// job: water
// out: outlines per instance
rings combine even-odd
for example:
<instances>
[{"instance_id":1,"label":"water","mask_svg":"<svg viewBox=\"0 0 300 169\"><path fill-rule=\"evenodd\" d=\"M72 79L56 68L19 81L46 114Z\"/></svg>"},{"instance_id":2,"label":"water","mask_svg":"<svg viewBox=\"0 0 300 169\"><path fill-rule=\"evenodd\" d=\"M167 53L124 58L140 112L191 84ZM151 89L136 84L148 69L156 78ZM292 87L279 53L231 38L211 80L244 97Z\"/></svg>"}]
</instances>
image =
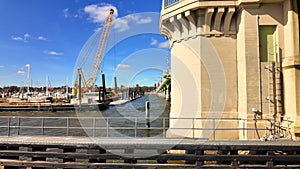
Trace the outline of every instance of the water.
<instances>
[{"instance_id":1,"label":"water","mask_svg":"<svg viewBox=\"0 0 300 169\"><path fill-rule=\"evenodd\" d=\"M85 135L92 136L99 136L104 137L108 136L113 137L117 136L142 137L159 136L163 134L163 127L167 127L170 108L170 104L162 98L153 94L151 95L146 95L129 103L120 106L110 107L109 109L102 111L92 111L86 110L79 112L80 111L57 112L0 112L0 136L15 135L38 135L61 136L81 136ZM146 129L145 106L146 101L150 101L150 114L152 130ZM23 128L12 127L21 125ZM7 118L15 115L16 118ZM9 122L10 128L7 127ZM18 118L16 117L22 116L22 118ZM45 118L38 118L43 117Z\"/></svg>"}]
</instances>

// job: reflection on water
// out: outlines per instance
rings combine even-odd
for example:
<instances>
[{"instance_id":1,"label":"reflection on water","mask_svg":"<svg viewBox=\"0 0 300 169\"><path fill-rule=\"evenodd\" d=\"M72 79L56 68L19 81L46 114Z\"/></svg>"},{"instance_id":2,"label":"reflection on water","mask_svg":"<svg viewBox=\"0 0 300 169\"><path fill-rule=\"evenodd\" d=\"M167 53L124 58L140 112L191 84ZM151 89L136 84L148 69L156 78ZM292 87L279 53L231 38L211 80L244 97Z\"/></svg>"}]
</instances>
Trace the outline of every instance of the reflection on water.
<instances>
[{"instance_id":1,"label":"reflection on water","mask_svg":"<svg viewBox=\"0 0 300 169\"><path fill-rule=\"evenodd\" d=\"M162 118L169 118L170 104L162 98L156 95L146 95L129 103L120 106L110 107L109 109L100 112L90 111L77 112L78 117L83 117L87 116L92 117L103 117L103 120L99 119L96 124L106 128L104 130L100 130L96 133L90 130L85 130L88 135L93 136L112 136L110 137L119 136L125 136L134 137L136 136L141 137L158 136L164 133L163 128L168 126L168 120ZM146 100L150 102L150 113L152 131L145 128L146 126L145 104ZM81 125L87 128L91 125L91 122L80 120ZM109 126L109 132L105 131L107 126ZM138 130L133 130L136 128L141 128Z\"/></svg>"},{"instance_id":2,"label":"reflection on water","mask_svg":"<svg viewBox=\"0 0 300 169\"><path fill-rule=\"evenodd\" d=\"M80 136L84 135L95 136L128 136L132 137L136 136L141 137L146 137L160 135L163 133L162 127L167 127L168 123L167 119L162 119L169 117L170 104L162 98L154 94L152 95L146 95L129 103L119 106L115 106L103 111L91 111L87 108L82 111L54 112L1 112L1 117L21 116L26 118L0 118L0 136L13 135L39 135L62 136ZM150 101L150 109L151 127L156 128L151 131L145 128L146 124L145 113L145 102ZM24 127L20 129L13 127L7 129L8 123L12 126L36 126L36 128L28 128ZM75 117L94 117L79 120ZM40 118L28 119L25 117L48 117L46 118ZM134 130L132 129L139 127L139 130ZM40 126L46 126L43 130ZM107 126L109 126L109 131L107 130ZM68 130L65 126L69 126ZM85 128L85 131L81 128ZM94 129L96 126L97 130Z\"/></svg>"}]
</instances>

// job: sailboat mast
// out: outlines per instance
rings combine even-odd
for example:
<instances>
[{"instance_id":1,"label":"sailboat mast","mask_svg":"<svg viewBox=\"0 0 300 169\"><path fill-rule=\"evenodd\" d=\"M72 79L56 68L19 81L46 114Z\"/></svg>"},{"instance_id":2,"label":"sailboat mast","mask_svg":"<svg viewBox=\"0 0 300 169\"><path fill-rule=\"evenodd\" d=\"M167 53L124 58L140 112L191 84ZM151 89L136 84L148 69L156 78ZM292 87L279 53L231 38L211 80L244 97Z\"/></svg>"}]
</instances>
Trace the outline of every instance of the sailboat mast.
<instances>
[{"instance_id":1,"label":"sailboat mast","mask_svg":"<svg viewBox=\"0 0 300 169\"><path fill-rule=\"evenodd\" d=\"M49 84L49 80L48 82L49 78L47 74L46 76L46 96L49 96L49 92L48 90Z\"/></svg>"},{"instance_id":2,"label":"sailboat mast","mask_svg":"<svg viewBox=\"0 0 300 169\"><path fill-rule=\"evenodd\" d=\"M68 97L68 76L66 79L66 97Z\"/></svg>"},{"instance_id":3,"label":"sailboat mast","mask_svg":"<svg viewBox=\"0 0 300 169\"><path fill-rule=\"evenodd\" d=\"M27 91L29 94L30 90L31 81L30 78L30 64L26 64L27 70L27 83L28 81Z\"/></svg>"}]
</instances>

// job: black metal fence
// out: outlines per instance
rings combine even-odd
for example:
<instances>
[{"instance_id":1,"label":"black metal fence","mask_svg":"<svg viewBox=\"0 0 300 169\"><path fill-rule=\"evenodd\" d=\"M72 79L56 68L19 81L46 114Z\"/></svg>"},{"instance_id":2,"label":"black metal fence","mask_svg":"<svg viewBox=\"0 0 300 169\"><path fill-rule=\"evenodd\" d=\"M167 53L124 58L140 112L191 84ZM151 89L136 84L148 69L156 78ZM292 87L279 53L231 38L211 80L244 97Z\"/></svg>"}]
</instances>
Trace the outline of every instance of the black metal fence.
<instances>
[{"instance_id":1,"label":"black metal fence","mask_svg":"<svg viewBox=\"0 0 300 169\"><path fill-rule=\"evenodd\" d=\"M267 133L275 133L275 126L272 127L273 119L252 119L230 118L153 118L147 119L144 117L34 117L12 116L0 116L0 136L14 136L18 135L43 136L78 136L101 137L124 137L122 136L131 137L158 137L165 138L168 130L174 133L185 133L185 137L198 138L201 132L211 132L211 139L214 140L219 137L218 134L222 134L223 131L230 131L242 133L242 135L245 139L248 131L258 131ZM253 125L249 125L257 122L258 120L260 124L257 128ZM148 119L150 122L150 126L146 125ZM236 125L226 125L234 123ZM286 128L288 132L289 127Z\"/></svg>"}]
</instances>

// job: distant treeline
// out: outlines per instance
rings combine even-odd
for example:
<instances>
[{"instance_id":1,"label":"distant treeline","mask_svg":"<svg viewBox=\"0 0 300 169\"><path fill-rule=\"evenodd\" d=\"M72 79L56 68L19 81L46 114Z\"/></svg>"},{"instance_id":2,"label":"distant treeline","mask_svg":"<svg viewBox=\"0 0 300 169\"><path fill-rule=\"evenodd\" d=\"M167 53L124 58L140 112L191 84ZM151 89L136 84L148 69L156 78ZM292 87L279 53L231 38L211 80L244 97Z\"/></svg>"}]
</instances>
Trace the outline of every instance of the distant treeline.
<instances>
[{"instance_id":1,"label":"distant treeline","mask_svg":"<svg viewBox=\"0 0 300 169\"><path fill-rule=\"evenodd\" d=\"M27 87L11 86L7 86L3 87L0 87L0 92L3 93L12 92L10 93L23 92L27 92ZM48 87L48 91L56 91L65 92L66 90L66 86L62 86L60 87ZM44 92L46 89L46 87L30 87L30 91L33 92ZM69 88L69 92L73 91L71 90L73 89Z\"/></svg>"},{"instance_id":2,"label":"distant treeline","mask_svg":"<svg viewBox=\"0 0 300 169\"><path fill-rule=\"evenodd\" d=\"M0 87L0 92L3 93L8 93L8 92L12 93L23 92L27 92L27 87L11 86L6 86L4 87ZM130 87L126 87L122 86L124 87L118 88L118 90L127 90L130 88L131 90L138 91L153 91L155 88L152 86L140 86ZM48 91L58 92L65 93L66 91L66 86L62 86L60 87L48 87ZM46 91L46 87L30 87L30 91L33 92L44 92ZM94 90L95 91L99 91L99 87L97 85ZM69 94L70 93L72 92L72 88L69 87L68 90ZM108 91L112 90L112 88L108 87L107 89Z\"/></svg>"}]
</instances>

